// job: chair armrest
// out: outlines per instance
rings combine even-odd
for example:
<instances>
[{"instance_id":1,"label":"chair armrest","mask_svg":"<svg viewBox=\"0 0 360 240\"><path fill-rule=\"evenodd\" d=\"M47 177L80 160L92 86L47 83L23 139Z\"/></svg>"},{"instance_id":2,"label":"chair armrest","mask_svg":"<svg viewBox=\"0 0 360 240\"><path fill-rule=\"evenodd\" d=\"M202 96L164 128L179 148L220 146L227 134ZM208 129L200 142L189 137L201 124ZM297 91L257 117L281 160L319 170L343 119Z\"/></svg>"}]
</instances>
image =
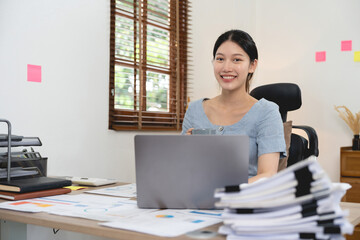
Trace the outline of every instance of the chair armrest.
<instances>
[{"instance_id":1,"label":"chair armrest","mask_svg":"<svg viewBox=\"0 0 360 240\"><path fill-rule=\"evenodd\" d=\"M301 125L293 125L292 128L300 129L304 131L307 135L309 140L309 149L307 149L307 153L305 155L306 158L312 155L318 156L319 155L318 142L318 138L315 129L309 126Z\"/></svg>"}]
</instances>

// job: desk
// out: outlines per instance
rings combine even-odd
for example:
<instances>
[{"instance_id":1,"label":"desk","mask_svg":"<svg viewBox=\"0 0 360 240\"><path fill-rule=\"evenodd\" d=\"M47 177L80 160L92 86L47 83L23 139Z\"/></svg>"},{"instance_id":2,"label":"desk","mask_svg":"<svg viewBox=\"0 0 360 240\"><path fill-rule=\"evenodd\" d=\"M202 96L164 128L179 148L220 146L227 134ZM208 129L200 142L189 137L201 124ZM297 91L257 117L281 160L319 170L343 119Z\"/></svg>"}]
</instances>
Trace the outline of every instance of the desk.
<instances>
[{"instance_id":1,"label":"desk","mask_svg":"<svg viewBox=\"0 0 360 240\"><path fill-rule=\"evenodd\" d=\"M78 218L67 217L42 213L27 213L0 209L0 219L20 223L25 232L26 230L26 224L31 224L51 228L86 234L114 239L128 240L157 239L166 239L164 238L130 231L110 228L99 226L97 221ZM347 219L355 226L360 223L360 203L355 203L341 202L340 204L343 209L349 209L350 215ZM185 235L178 237L168 239L179 240L186 240L194 239ZM206 228L203 230L216 231L221 224L217 224ZM218 235L214 237L210 240L224 240L225 236ZM70 193L73 194L77 194L82 192L85 190L81 190ZM24 238L26 240L26 233ZM4 200L0 200L1 203Z\"/></svg>"},{"instance_id":2,"label":"desk","mask_svg":"<svg viewBox=\"0 0 360 240\"><path fill-rule=\"evenodd\" d=\"M161 237L145 234L124 230L105 227L98 225L98 221L79 218L75 218L56 215L45 213L30 213L6 210L0 209L0 220L5 220L23 224L15 231L26 231L26 224L30 224L44 227L57 229L79 233L107 238L123 240L166 239ZM218 228L221 224L217 224L203 229L205 230L217 232ZM168 239L181 240L187 240L194 239L184 235L182 236ZM214 240L224 240L226 236L217 236L210 239ZM68 194L79 194L90 189L74 191ZM26 240L26 232L22 235ZM115 186L116 185L110 185L106 187ZM6 200L0 200L0 202L4 202ZM92 190L98 188L90 188ZM18 237L16 240L20 240Z\"/></svg>"}]
</instances>

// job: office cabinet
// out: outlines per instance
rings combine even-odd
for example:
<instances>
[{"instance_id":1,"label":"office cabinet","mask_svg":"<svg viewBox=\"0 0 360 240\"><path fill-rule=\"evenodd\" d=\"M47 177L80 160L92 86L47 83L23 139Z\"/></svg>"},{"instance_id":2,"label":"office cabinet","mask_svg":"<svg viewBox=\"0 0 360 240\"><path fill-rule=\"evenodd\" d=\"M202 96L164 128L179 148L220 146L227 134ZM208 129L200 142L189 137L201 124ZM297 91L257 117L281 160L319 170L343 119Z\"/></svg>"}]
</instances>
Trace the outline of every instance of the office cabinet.
<instances>
[{"instance_id":1,"label":"office cabinet","mask_svg":"<svg viewBox=\"0 0 360 240\"><path fill-rule=\"evenodd\" d=\"M352 187L353 188L349 189L343 199L343 201L348 202L356 202L360 203L360 151L354 151L349 147L341 147L340 151L341 151L340 155L341 159L340 158L341 168L340 167L341 172L340 181L343 182L349 183Z\"/></svg>"},{"instance_id":2,"label":"office cabinet","mask_svg":"<svg viewBox=\"0 0 360 240\"><path fill-rule=\"evenodd\" d=\"M351 189L347 190L346 194L341 201L348 202L355 202L360 203L360 151L353 151L351 147L341 147L340 152L340 181L342 182L349 183L352 187ZM346 236L347 240L356 240L360 239L360 225L356 225L352 236Z\"/></svg>"}]
</instances>

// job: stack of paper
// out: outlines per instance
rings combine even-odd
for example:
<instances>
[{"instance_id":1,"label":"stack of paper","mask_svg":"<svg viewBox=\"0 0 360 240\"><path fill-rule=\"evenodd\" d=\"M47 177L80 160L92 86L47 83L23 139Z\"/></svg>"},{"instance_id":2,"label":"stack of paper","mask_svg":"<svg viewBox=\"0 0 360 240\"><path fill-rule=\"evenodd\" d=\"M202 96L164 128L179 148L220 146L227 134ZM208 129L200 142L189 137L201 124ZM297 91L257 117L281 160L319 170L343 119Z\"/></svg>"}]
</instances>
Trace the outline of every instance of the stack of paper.
<instances>
[{"instance_id":1,"label":"stack of paper","mask_svg":"<svg viewBox=\"0 0 360 240\"><path fill-rule=\"evenodd\" d=\"M24 169L21 167L12 167L10 171L10 175L12 178L15 177L32 176L38 174L38 171L34 169ZM3 168L0 168L0 179L6 179L7 177L7 169Z\"/></svg>"},{"instance_id":2,"label":"stack of paper","mask_svg":"<svg viewBox=\"0 0 360 240\"><path fill-rule=\"evenodd\" d=\"M270 178L261 180L251 184L243 184L239 186L229 186L222 189L217 189L214 196L221 199L215 205L224 209L223 218L224 225L220 227L219 232L226 235L228 240L237 239L245 240L255 239L259 240L272 239L343 239L342 234L352 234L354 228L346 219L348 212L341 209L339 205L342 197L351 186L345 183L332 183L314 157L310 158L289 167Z\"/></svg>"}]
</instances>

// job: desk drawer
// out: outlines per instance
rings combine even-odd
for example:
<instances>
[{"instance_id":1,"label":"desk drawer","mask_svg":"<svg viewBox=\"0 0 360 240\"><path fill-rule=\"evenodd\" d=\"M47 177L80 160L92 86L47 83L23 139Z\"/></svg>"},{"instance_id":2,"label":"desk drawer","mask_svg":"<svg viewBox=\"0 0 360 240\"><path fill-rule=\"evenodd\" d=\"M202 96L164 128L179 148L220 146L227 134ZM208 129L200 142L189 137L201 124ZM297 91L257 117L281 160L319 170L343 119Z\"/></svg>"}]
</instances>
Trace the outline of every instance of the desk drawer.
<instances>
[{"instance_id":1,"label":"desk drawer","mask_svg":"<svg viewBox=\"0 0 360 240\"><path fill-rule=\"evenodd\" d=\"M346 176L351 177L360 177L360 151L352 151L351 148L347 147L342 147L341 150L341 175L342 177Z\"/></svg>"},{"instance_id":2,"label":"desk drawer","mask_svg":"<svg viewBox=\"0 0 360 240\"><path fill-rule=\"evenodd\" d=\"M342 182L349 183L352 187L348 190L347 191L345 197L344 195L343 201L348 202L355 202L360 203L360 178L341 177L340 180Z\"/></svg>"}]
</instances>

